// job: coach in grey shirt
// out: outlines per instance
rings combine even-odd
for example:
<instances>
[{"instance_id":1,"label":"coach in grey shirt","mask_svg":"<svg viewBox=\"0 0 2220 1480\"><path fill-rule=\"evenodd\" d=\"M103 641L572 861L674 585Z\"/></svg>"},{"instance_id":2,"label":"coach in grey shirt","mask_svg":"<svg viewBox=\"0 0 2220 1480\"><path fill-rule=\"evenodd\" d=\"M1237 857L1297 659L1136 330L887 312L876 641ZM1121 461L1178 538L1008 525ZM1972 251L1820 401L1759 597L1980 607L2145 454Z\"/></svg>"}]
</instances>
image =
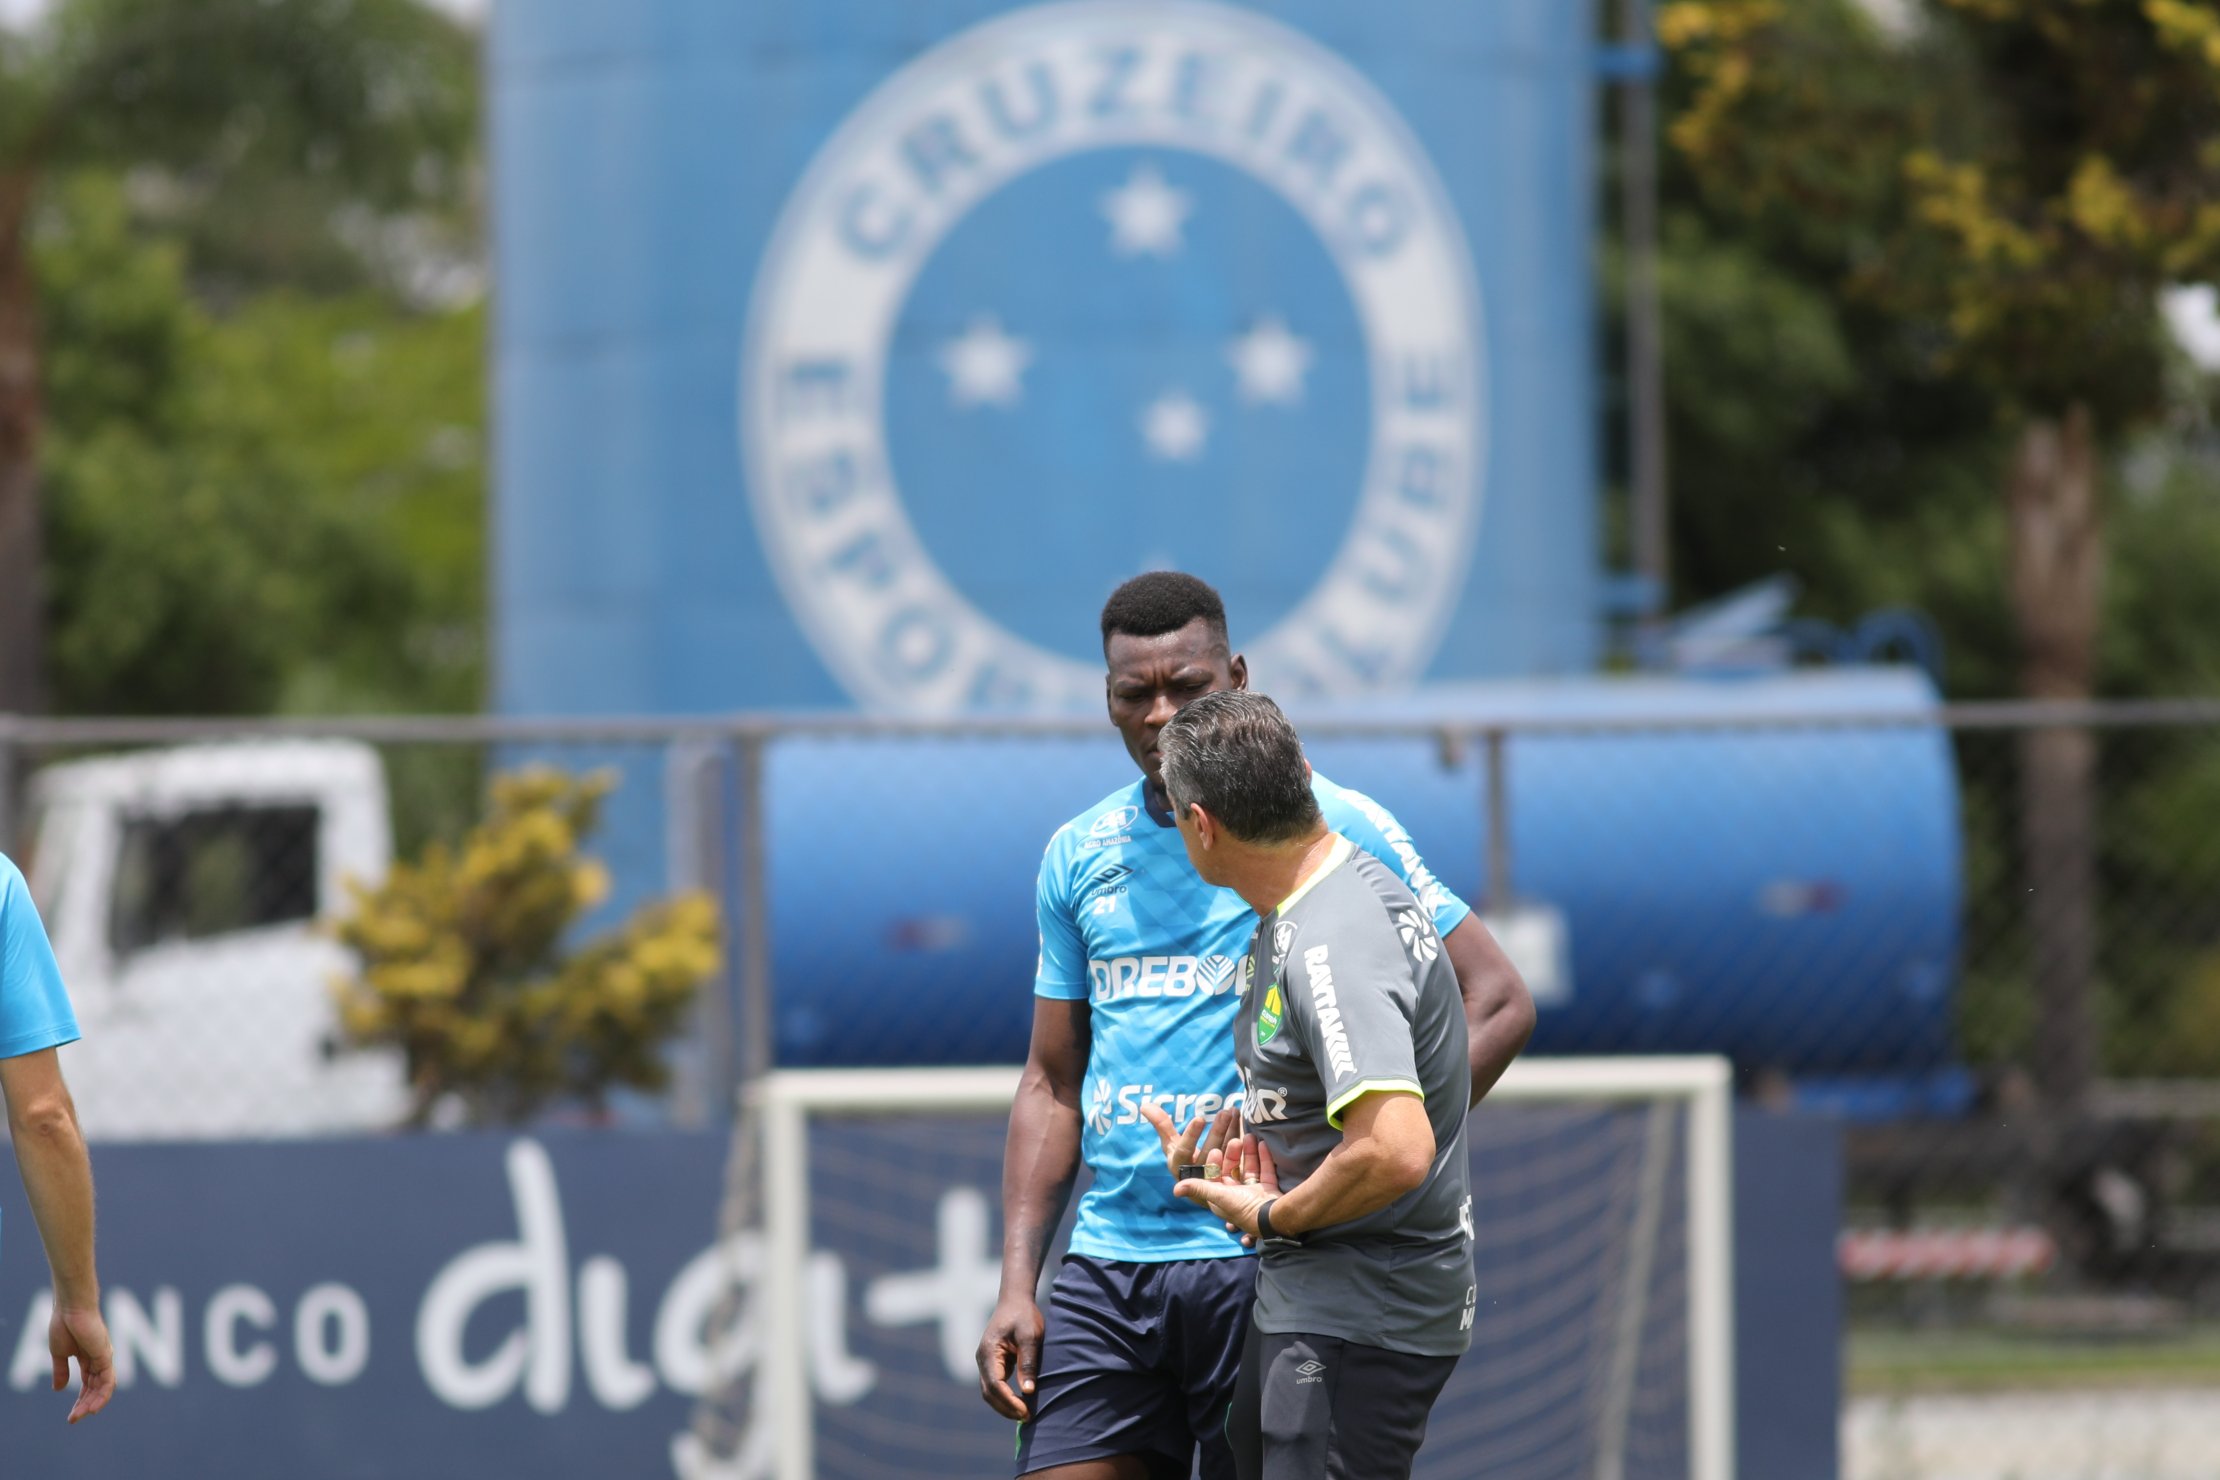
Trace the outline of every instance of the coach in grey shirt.
<instances>
[{"instance_id":1,"label":"coach in grey shirt","mask_svg":"<svg viewBox=\"0 0 2220 1480\"><path fill-rule=\"evenodd\" d=\"M1236 890L1261 916L1243 972L1234 1048L1244 1083L1243 1134L1198 1119L1183 1131L1151 1109L1172 1166L1204 1166L1179 1182L1179 1193L1210 1206L1262 1249L1255 1304L1228 1430L1243 1478L1407 1477L1434 1400L1470 1341L1475 1295L1465 1121L1471 1084L1465 1020L1455 978L1428 916L1392 872L1327 828L1313 798L1298 736L1269 698L1232 691L1195 699L1162 729L1160 744L1168 793L1191 860L1204 880Z\"/></svg>"}]
</instances>

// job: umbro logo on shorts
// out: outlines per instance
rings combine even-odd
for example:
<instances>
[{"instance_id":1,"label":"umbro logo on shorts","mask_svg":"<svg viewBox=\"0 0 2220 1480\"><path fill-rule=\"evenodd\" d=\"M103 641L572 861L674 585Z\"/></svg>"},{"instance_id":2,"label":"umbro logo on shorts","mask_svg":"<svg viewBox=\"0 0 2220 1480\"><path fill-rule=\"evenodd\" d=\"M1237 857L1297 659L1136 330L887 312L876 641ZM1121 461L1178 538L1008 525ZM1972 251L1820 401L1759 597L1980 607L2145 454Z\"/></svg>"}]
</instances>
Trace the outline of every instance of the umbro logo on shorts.
<instances>
[{"instance_id":1,"label":"umbro logo on shorts","mask_svg":"<svg viewBox=\"0 0 2220 1480\"><path fill-rule=\"evenodd\" d=\"M1298 1385L1303 1384L1320 1382L1325 1369L1325 1364L1314 1359L1299 1364L1294 1370L1298 1375Z\"/></svg>"}]
</instances>

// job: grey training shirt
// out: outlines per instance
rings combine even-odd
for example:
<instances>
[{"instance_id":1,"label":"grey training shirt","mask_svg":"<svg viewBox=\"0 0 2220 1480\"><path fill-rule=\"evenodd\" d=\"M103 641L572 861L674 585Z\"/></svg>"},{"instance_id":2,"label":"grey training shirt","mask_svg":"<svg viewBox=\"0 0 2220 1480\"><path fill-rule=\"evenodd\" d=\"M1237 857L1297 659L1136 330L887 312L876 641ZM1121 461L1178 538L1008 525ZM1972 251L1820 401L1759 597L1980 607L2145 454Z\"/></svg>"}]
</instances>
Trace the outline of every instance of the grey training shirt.
<instances>
[{"instance_id":1,"label":"grey training shirt","mask_svg":"<svg viewBox=\"0 0 2220 1480\"><path fill-rule=\"evenodd\" d=\"M1260 923L1245 965L1235 1048L1245 1090L1245 1119L1272 1154L1283 1193L1312 1174L1341 1139L1341 1112L1368 1090L1403 1090L1423 1095L1437 1150L1422 1185L1369 1216L1309 1231L1301 1249L1268 1249L1261 1263L1253 1319L1259 1331L1319 1334L1420 1356L1458 1355L1469 1347L1475 1295L1465 1119L1470 1097L1468 1036L1457 980L1429 916L1391 871L1337 834L1326 866Z\"/></svg>"}]
</instances>

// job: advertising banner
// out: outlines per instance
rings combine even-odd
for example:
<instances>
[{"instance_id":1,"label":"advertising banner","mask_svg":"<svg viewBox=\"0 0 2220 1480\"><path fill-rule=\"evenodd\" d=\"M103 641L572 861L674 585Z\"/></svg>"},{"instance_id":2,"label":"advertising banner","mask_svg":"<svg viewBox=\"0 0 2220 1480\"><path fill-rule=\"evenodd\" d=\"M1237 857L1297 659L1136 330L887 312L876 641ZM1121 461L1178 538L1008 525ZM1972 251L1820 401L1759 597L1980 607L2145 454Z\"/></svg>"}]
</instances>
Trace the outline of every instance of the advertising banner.
<instances>
[{"instance_id":1,"label":"advertising banner","mask_svg":"<svg viewBox=\"0 0 2220 1480\"><path fill-rule=\"evenodd\" d=\"M753 1234L715 1242L727 1143L721 1135L548 1132L290 1143L97 1147L105 1311L116 1345L119 1394L106 1412L70 1428L67 1398L48 1391L46 1268L13 1165L0 1165L0 1414L8 1474L299 1480L347 1477L752 1480L765 1474L767 1428L737 1444L694 1436L695 1398L713 1381L761 1376L763 1246ZM1592 1473L1607 1450L1630 1477L1679 1477L1686 1467L1686 1257L1677 1155L1659 1163L1648 1112L1518 1106L1481 1112L1473 1123L1479 1296L1473 1348L1435 1410L1420 1475L1447 1480L1491 1455L1504 1476ZM818 1124L810 1137L811 1252L802 1274L818 1467L823 1480L995 1476L1008 1464L1013 1431L978 1400L973 1350L997 1295L1002 1117L909 1115ZM1831 1260L1840 1170L1834 1131L1816 1123L1746 1116L1738 1140L1737 1277L1743 1447L1782 1480L1831 1477L1839 1315Z\"/></svg>"}]
</instances>

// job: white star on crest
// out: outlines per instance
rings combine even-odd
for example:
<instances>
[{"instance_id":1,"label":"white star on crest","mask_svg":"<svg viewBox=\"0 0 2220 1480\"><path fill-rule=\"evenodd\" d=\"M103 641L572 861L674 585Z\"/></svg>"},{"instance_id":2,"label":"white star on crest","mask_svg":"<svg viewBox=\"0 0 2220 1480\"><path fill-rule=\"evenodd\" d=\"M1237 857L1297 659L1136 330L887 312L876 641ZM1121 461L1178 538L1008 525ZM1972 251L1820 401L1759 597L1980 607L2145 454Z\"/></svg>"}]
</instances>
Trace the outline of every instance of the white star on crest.
<instances>
[{"instance_id":1,"label":"white star on crest","mask_svg":"<svg viewBox=\"0 0 2220 1480\"><path fill-rule=\"evenodd\" d=\"M1033 355L1026 341L1006 334L992 315L975 316L962 335L945 342L937 358L948 376L951 401L958 406L985 404L1008 408L1017 404L1022 395L1022 376Z\"/></svg>"},{"instance_id":2,"label":"white star on crest","mask_svg":"<svg viewBox=\"0 0 2220 1480\"><path fill-rule=\"evenodd\" d=\"M1204 408L1182 389L1175 388L1159 396L1145 408L1140 419L1141 432L1152 456L1161 461L1186 462L1196 460L1207 438L1209 419Z\"/></svg>"},{"instance_id":3,"label":"white star on crest","mask_svg":"<svg viewBox=\"0 0 2220 1480\"><path fill-rule=\"evenodd\" d=\"M1183 248L1182 227L1192 208L1190 194L1169 186L1154 165L1144 163L1136 166L1125 184L1100 196L1101 210L1113 227L1112 249L1120 256L1129 257L1144 254L1169 258Z\"/></svg>"},{"instance_id":4,"label":"white star on crest","mask_svg":"<svg viewBox=\"0 0 2220 1480\"><path fill-rule=\"evenodd\" d=\"M1308 342L1292 333L1278 316L1268 316L1228 343L1225 357L1237 373L1239 397L1247 404L1298 405L1304 397L1303 381L1314 354Z\"/></svg>"}]
</instances>

